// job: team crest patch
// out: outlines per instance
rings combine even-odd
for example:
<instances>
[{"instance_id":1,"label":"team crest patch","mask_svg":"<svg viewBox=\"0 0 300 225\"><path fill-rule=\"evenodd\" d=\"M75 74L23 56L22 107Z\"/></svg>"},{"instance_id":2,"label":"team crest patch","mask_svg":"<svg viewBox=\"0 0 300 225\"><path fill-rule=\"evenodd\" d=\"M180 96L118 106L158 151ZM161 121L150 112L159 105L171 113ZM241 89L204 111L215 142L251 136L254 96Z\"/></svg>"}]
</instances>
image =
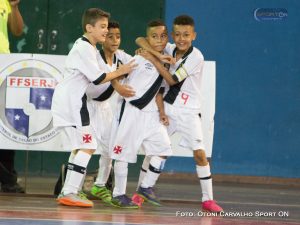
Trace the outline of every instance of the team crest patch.
<instances>
[{"instance_id":1,"label":"team crest patch","mask_svg":"<svg viewBox=\"0 0 300 225\"><path fill-rule=\"evenodd\" d=\"M116 154L120 154L122 151L122 146L116 145L113 150L114 153Z\"/></svg>"},{"instance_id":2,"label":"team crest patch","mask_svg":"<svg viewBox=\"0 0 300 225\"><path fill-rule=\"evenodd\" d=\"M91 143L92 141L92 136L89 134L84 134L83 137L83 142L86 143Z\"/></svg>"},{"instance_id":3,"label":"team crest patch","mask_svg":"<svg viewBox=\"0 0 300 225\"><path fill-rule=\"evenodd\" d=\"M40 143L49 140L57 134L57 130L52 125L52 121L51 106L53 93L61 74L56 68L42 61L36 60L22 60L9 66L0 72L0 104L4 106L0 112L0 132L8 138L16 142L28 144Z\"/></svg>"}]
</instances>

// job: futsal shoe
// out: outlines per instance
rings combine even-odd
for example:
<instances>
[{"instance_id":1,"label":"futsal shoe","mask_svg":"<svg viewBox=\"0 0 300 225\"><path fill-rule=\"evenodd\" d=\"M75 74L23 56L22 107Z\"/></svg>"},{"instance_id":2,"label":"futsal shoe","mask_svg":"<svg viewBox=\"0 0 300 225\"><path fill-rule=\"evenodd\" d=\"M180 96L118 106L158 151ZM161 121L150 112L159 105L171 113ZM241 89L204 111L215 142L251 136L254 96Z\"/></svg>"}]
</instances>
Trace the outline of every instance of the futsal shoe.
<instances>
[{"instance_id":1,"label":"futsal shoe","mask_svg":"<svg viewBox=\"0 0 300 225\"><path fill-rule=\"evenodd\" d=\"M140 207L141 207L144 201L144 200L141 196L136 193L131 197L133 198L131 198L134 203Z\"/></svg>"},{"instance_id":2,"label":"futsal shoe","mask_svg":"<svg viewBox=\"0 0 300 225\"><path fill-rule=\"evenodd\" d=\"M145 188L139 187L137 193L140 197L142 197L145 201L150 203L156 206L161 206L161 204L159 200L156 196L154 192L152 187Z\"/></svg>"},{"instance_id":3,"label":"futsal shoe","mask_svg":"<svg viewBox=\"0 0 300 225\"><path fill-rule=\"evenodd\" d=\"M112 198L112 205L116 207L123 208L132 209L136 209L140 207L134 203L129 197L124 194L124 195L117 196Z\"/></svg>"},{"instance_id":4,"label":"futsal shoe","mask_svg":"<svg viewBox=\"0 0 300 225\"><path fill-rule=\"evenodd\" d=\"M223 212L223 209L215 202L217 201L212 200L209 200L202 202L202 210L208 212L215 212L220 213L218 212Z\"/></svg>"},{"instance_id":5,"label":"futsal shoe","mask_svg":"<svg viewBox=\"0 0 300 225\"><path fill-rule=\"evenodd\" d=\"M91 195L92 195L99 199L108 204L112 204L112 195L111 191L104 186L102 187L96 186L98 185L93 185L93 187L91 189Z\"/></svg>"},{"instance_id":6,"label":"futsal shoe","mask_svg":"<svg viewBox=\"0 0 300 225\"><path fill-rule=\"evenodd\" d=\"M76 194L70 193L71 194L63 195L65 194L60 194L57 199L57 202L62 205L70 206L87 207L93 207L93 202L87 199L85 195L80 194Z\"/></svg>"},{"instance_id":7,"label":"futsal shoe","mask_svg":"<svg viewBox=\"0 0 300 225\"><path fill-rule=\"evenodd\" d=\"M14 184L2 184L1 187L1 192L14 193L25 193L24 187L23 189L18 183Z\"/></svg>"}]
</instances>

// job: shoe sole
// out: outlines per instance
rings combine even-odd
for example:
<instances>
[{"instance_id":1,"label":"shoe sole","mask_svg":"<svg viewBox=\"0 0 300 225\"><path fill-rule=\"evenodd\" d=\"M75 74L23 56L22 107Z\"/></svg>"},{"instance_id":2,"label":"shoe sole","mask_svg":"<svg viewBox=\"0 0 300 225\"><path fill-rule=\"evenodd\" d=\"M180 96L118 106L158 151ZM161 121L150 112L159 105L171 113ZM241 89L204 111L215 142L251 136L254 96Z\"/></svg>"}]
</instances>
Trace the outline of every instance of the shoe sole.
<instances>
[{"instance_id":1,"label":"shoe sole","mask_svg":"<svg viewBox=\"0 0 300 225\"><path fill-rule=\"evenodd\" d=\"M103 198L102 198L96 194L91 192L91 195L98 199L102 201L106 204L111 205L112 205L114 204L110 201L112 200L106 200Z\"/></svg>"},{"instance_id":2,"label":"shoe sole","mask_svg":"<svg viewBox=\"0 0 300 225\"><path fill-rule=\"evenodd\" d=\"M117 208L130 209L139 209L139 206L138 205L134 206L121 206L117 204L115 204L112 202L111 201L110 205Z\"/></svg>"},{"instance_id":3,"label":"shoe sole","mask_svg":"<svg viewBox=\"0 0 300 225\"><path fill-rule=\"evenodd\" d=\"M93 204L85 204L80 202L76 202L66 199L59 199L56 201L60 204L68 206L72 206L83 207L93 207Z\"/></svg>"},{"instance_id":4,"label":"shoe sole","mask_svg":"<svg viewBox=\"0 0 300 225\"><path fill-rule=\"evenodd\" d=\"M137 193L137 195L144 199L144 201L149 203L155 206L159 206L158 207L162 206L160 203L153 201L144 196L144 195Z\"/></svg>"}]
</instances>

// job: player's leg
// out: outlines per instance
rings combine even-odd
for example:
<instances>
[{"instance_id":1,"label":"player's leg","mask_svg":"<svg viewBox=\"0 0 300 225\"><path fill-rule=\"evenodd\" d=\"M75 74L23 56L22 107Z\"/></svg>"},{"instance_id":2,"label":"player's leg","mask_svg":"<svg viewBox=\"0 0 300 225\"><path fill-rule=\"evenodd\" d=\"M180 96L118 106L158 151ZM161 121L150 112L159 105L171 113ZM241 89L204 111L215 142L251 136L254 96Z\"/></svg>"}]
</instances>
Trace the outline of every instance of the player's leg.
<instances>
[{"instance_id":1,"label":"player's leg","mask_svg":"<svg viewBox=\"0 0 300 225\"><path fill-rule=\"evenodd\" d=\"M126 195L126 191L128 170L128 163L135 163L137 159L137 152L141 145L141 140L143 135L140 131L140 127L143 125L140 115L139 109L123 101L118 114L120 116L114 117L112 125L112 130L110 140L109 154L111 158L115 160L114 167L114 176L115 186L113 190L113 195L112 202L116 207L127 208L137 208L139 207ZM140 123L136 121L141 121Z\"/></svg>"},{"instance_id":2,"label":"player's leg","mask_svg":"<svg viewBox=\"0 0 300 225\"><path fill-rule=\"evenodd\" d=\"M132 202L132 201L126 194L127 179L128 173L128 163L123 161L116 160L114 166L115 186L113 190L113 193L112 204L117 207L124 208L139 208L137 207L139 206Z\"/></svg>"},{"instance_id":3,"label":"player's leg","mask_svg":"<svg viewBox=\"0 0 300 225\"><path fill-rule=\"evenodd\" d=\"M84 196L79 193L81 190L82 186L85 176L88 163L97 146L94 133L89 125L85 127L68 127L64 129L68 137L72 142L72 149L79 149L77 153L72 160L70 156L72 163L68 163L67 173L65 182L61 192L57 199L58 203L65 205L71 206L92 207L93 203Z\"/></svg>"},{"instance_id":4,"label":"player's leg","mask_svg":"<svg viewBox=\"0 0 300 225\"><path fill-rule=\"evenodd\" d=\"M158 206L162 205L161 204L153 189L153 188L157 181L164 166L167 157L153 156L152 156L150 160L149 166L143 180L142 181L136 193L146 201L154 205Z\"/></svg>"},{"instance_id":5,"label":"player's leg","mask_svg":"<svg viewBox=\"0 0 300 225\"><path fill-rule=\"evenodd\" d=\"M106 185L112 168L112 160L110 157L103 155L101 155L99 161L99 167L97 177L95 182L92 188L91 189L91 194L96 197L100 199L106 203L111 204L112 194L110 190L108 189Z\"/></svg>"},{"instance_id":6,"label":"player's leg","mask_svg":"<svg viewBox=\"0 0 300 225\"><path fill-rule=\"evenodd\" d=\"M172 155L171 145L167 130L165 126L159 123L159 121L149 119L149 127L147 128L148 134L146 138L143 143L143 147L147 156L151 156L150 162L145 175L137 192L144 200L155 205L159 206L161 205L159 200L155 194L153 188L157 181L164 166L167 156ZM156 118L155 115L152 117Z\"/></svg>"},{"instance_id":7,"label":"player's leg","mask_svg":"<svg viewBox=\"0 0 300 225\"><path fill-rule=\"evenodd\" d=\"M57 197L61 192L63 186L65 182L67 173L67 168L66 164L62 164L59 177L55 185L54 192L54 196L56 196ZM73 163L74 158L77 152L77 150L73 150L70 155L68 161L68 163Z\"/></svg>"},{"instance_id":8,"label":"player's leg","mask_svg":"<svg viewBox=\"0 0 300 225\"><path fill-rule=\"evenodd\" d=\"M151 158L151 156L145 156L140 170L139 178L136 190L138 190L138 189L140 186L142 182L142 181L147 173L147 169L148 170Z\"/></svg>"},{"instance_id":9,"label":"player's leg","mask_svg":"<svg viewBox=\"0 0 300 225\"><path fill-rule=\"evenodd\" d=\"M96 151L100 153L99 166L97 176L94 184L91 190L91 194L96 197L109 204L111 203L112 196L111 189L109 189L107 183L109 178L111 174L112 164L112 160L109 156L108 147L109 149L109 142L113 117L111 108L109 102L92 102L95 112L94 113L93 122L92 126L94 127L97 137L99 147Z\"/></svg>"},{"instance_id":10,"label":"player's leg","mask_svg":"<svg viewBox=\"0 0 300 225\"><path fill-rule=\"evenodd\" d=\"M179 116L180 130L187 145L188 146L184 146L193 150L193 154L196 165L196 172L199 179L202 192L202 209L206 211L215 212L219 212L224 210L213 200L213 194L212 179L210 165L207 159L203 139L203 135L202 128L201 119L198 114L191 113L187 116L181 113L180 114L185 116Z\"/></svg>"}]
</instances>

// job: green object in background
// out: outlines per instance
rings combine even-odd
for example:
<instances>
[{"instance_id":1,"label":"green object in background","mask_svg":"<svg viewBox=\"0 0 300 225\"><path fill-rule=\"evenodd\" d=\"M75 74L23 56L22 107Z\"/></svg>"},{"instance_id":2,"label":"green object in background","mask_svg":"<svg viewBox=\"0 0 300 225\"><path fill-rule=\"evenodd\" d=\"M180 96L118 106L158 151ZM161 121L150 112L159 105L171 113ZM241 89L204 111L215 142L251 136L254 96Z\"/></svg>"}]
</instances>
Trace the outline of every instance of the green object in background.
<instances>
[{"instance_id":1,"label":"green object in background","mask_svg":"<svg viewBox=\"0 0 300 225\"><path fill-rule=\"evenodd\" d=\"M165 0L142 0L144 1L134 0L121 1L115 0L75 0L27 0L20 3L20 10L23 16L25 25L24 34L19 38L10 37L11 48L11 52L16 53L20 52L25 53L57 54L62 55L66 55L69 51L76 39L82 35L81 18L84 10L88 8L97 7L102 9L111 13L111 19L120 22L122 33L122 41L121 48L132 54L137 47L135 44L136 37L145 35L146 25L151 19L163 18L165 4Z\"/></svg>"}]
</instances>

